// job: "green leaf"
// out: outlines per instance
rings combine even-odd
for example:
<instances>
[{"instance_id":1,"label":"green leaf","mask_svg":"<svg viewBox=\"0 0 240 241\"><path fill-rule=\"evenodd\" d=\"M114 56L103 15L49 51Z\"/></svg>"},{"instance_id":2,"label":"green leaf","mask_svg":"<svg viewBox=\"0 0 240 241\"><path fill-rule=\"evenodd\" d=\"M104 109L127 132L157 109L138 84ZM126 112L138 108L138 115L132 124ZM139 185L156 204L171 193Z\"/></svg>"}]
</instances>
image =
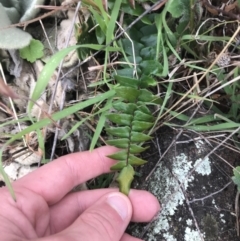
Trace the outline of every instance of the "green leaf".
<instances>
[{"instance_id":1,"label":"green leaf","mask_svg":"<svg viewBox=\"0 0 240 241\"><path fill-rule=\"evenodd\" d=\"M155 58L156 52L156 48L151 46L143 48L142 48L140 53L141 57L145 60L151 60Z\"/></svg>"},{"instance_id":2,"label":"green leaf","mask_svg":"<svg viewBox=\"0 0 240 241\"><path fill-rule=\"evenodd\" d=\"M238 128L240 125L239 123L232 122L230 123L224 123L213 125L209 126L211 125L205 126L207 125L200 125L186 126L185 128L197 131L225 131L229 129L231 129Z\"/></svg>"},{"instance_id":3,"label":"green leaf","mask_svg":"<svg viewBox=\"0 0 240 241\"><path fill-rule=\"evenodd\" d=\"M106 25L106 23L104 18L95 10L94 9L91 5L89 8L89 10L93 13L94 19L96 22L96 23L101 29L103 33L106 33L106 28L107 30Z\"/></svg>"},{"instance_id":4,"label":"green leaf","mask_svg":"<svg viewBox=\"0 0 240 241\"><path fill-rule=\"evenodd\" d=\"M145 89L141 89L140 91L139 100L145 102L149 102L149 103L153 102L159 104L163 103L162 102L160 98L154 95L149 91Z\"/></svg>"},{"instance_id":5,"label":"green leaf","mask_svg":"<svg viewBox=\"0 0 240 241\"><path fill-rule=\"evenodd\" d=\"M113 146L120 148L127 148L129 144L129 139L125 138L120 138L122 139L114 139L106 141L107 144Z\"/></svg>"},{"instance_id":6,"label":"green leaf","mask_svg":"<svg viewBox=\"0 0 240 241\"><path fill-rule=\"evenodd\" d=\"M125 77L117 75L115 76L114 76L118 83L123 86L130 87L137 89L140 83L140 81L136 79Z\"/></svg>"},{"instance_id":7,"label":"green leaf","mask_svg":"<svg viewBox=\"0 0 240 241\"><path fill-rule=\"evenodd\" d=\"M138 110L141 111L146 114L151 115L152 115L152 113L149 109L145 104L144 102L139 101L137 102L138 106Z\"/></svg>"},{"instance_id":8,"label":"green leaf","mask_svg":"<svg viewBox=\"0 0 240 241\"><path fill-rule=\"evenodd\" d=\"M115 89L117 96L122 98L130 102L135 102L137 100L139 93L140 93L138 89L136 89L129 87L119 87Z\"/></svg>"},{"instance_id":9,"label":"green leaf","mask_svg":"<svg viewBox=\"0 0 240 241\"><path fill-rule=\"evenodd\" d=\"M132 129L133 131L137 131L141 132L139 131L144 131L152 127L153 125L153 123L146 122L140 121L133 121L132 124Z\"/></svg>"},{"instance_id":10,"label":"green leaf","mask_svg":"<svg viewBox=\"0 0 240 241\"><path fill-rule=\"evenodd\" d=\"M130 153L128 163L133 166L140 166L148 162L146 161L131 154Z\"/></svg>"},{"instance_id":11,"label":"green leaf","mask_svg":"<svg viewBox=\"0 0 240 241\"><path fill-rule=\"evenodd\" d=\"M119 161L115 164L112 166L111 166L110 170L115 171L119 171L123 169L123 168L127 166L125 159L124 161Z\"/></svg>"},{"instance_id":12,"label":"green leaf","mask_svg":"<svg viewBox=\"0 0 240 241\"><path fill-rule=\"evenodd\" d=\"M114 123L121 125L128 126L130 126L131 122L133 118L132 115L126 114L121 114L109 113L111 114L107 114L106 117L111 121Z\"/></svg>"},{"instance_id":13,"label":"green leaf","mask_svg":"<svg viewBox=\"0 0 240 241\"><path fill-rule=\"evenodd\" d=\"M141 39L141 43L142 41L145 47L150 47L154 48L157 44L157 33L153 34L154 33L150 33L150 36L146 34L145 35L147 36L143 36ZM156 27L155 29L154 27L154 31L157 31ZM153 58L154 59L149 59L151 60L155 59Z\"/></svg>"},{"instance_id":14,"label":"green leaf","mask_svg":"<svg viewBox=\"0 0 240 241\"><path fill-rule=\"evenodd\" d=\"M25 59L30 62L32 63L36 61L38 59L42 57L43 57L44 53L43 52L44 47L42 43L38 40L32 39L29 45L19 50L20 56L21 58Z\"/></svg>"},{"instance_id":15,"label":"green leaf","mask_svg":"<svg viewBox=\"0 0 240 241\"><path fill-rule=\"evenodd\" d=\"M124 49L125 53L131 56L133 55L132 43L131 42L129 39L124 39L120 42L122 42L122 45ZM140 52L140 51L144 46L144 45L138 42L133 41L134 49L136 57L137 56L139 56Z\"/></svg>"},{"instance_id":16,"label":"green leaf","mask_svg":"<svg viewBox=\"0 0 240 241\"><path fill-rule=\"evenodd\" d=\"M100 135L101 135L103 129L105 125L106 119L105 112L102 112L98 121L97 126L94 132L90 146L89 150L93 150L96 145ZM109 98L107 101L107 102L103 108L105 108L110 109L111 107L112 102L112 98Z\"/></svg>"},{"instance_id":17,"label":"green leaf","mask_svg":"<svg viewBox=\"0 0 240 241\"><path fill-rule=\"evenodd\" d=\"M157 75L161 73L162 71L162 66L158 61L154 60L145 60L140 63L140 67L142 71L145 75Z\"/></svg>"},{"instance_id":18,"label":"green leaf","mask_svg":"<svg viewBox=\"0 0 240 241\"><path fill-rule=\"evenodd\" d=\"M130 191L130 187L134 177L134 173L135 173L133 168L129 163L127 166L122 169L117 179L118 183L119 181L119 186L120 192L125 193L123 194L128 195L129 191Z\"/></svg>"},{"instance_id":19,"label":"green leaf","mask_svg":"<svg viewBox=\"0 0 240 241\"><path fill-rule=\"evenodd\" d=\"M128 163L133 166L140 166L146 163L147 161L144 160L137 157L133 155L129 155L129 158ZM119 171L123 169L125 166L126 168L127 163L126 165L126 160L122 161L120 161L112 166L110 169L110 170L114 170Z\"/></svg>"},{"instance_id":20,"label":"green leaf","mask_svg":"<svg viewBox=\"0 0 240 241\"><path fill-rule=\"evenodd\" d=\"M132 71L133 69L133 65L134 61L137 65L141 64L139 63L142 62L142 58L139 56L134 57L132 56L123 56L126 58L120 58L120 61L124 63L118 65L122 67L125 69L121 69L123 70L126 69L125 70L129 68L126 68L126 66L128 63L130 67L131 66ZM127 75L120 71L120 73L118 69L117 74L117 75L126 77L131 78L132 78L133 75L134 76L133 72L131 76L129 76L127 73Z\"/></svg>"},{"instance_id":21,"label":"green leaf","mask_svg":"<svg viewBox=\"0 0 240 241\"><path fill-rule=\"evenodd\" d=\"M118 148L125 149L129 147L129 139L123 138L119 139L114 139L106 141L106 142L108 145L118 147ZM144 147L146 148L139 146L135 144L131 144L129 149L131 154L137 154L146 150L147 148L148 147ZM120 159L124 159L123 156L126 157L127 157L125 152L124 151L122 158ZM131 162L130 164L132 164Z\"/></svg>"},{"instance_id":22,"label":"green leaf","mask_svg":"<svg viewBox=\"0 0 240 241\"><path fill-rule=\"evenodd\" d=\"M98 25L95 30L96 34L97 40L99 44L103 44L105 40L105 34L104 33Z\"/></svg>"},{"instance_id":23,"label":"green leaf","mask_svg":"<svg viewBox=\"0 0 240 241\"><path fill-rule=\"evenodd\" d=\"M148 135L142 133L136 132L131 132L131 142L142 142L147 141L151 139L152 139L152 137Z\"/></svg>"},{"instance_id":24,"label":"green leaf","mask_svg":"<svg viewBox=\"0 0 240 241\"><path fill-rule=\"evenodd\" d=\"M129 138L130 134L130 127L126 126L122 127L114 127L106 128L107 133L112 135L115 136L123 138Z\"/></svg>"},{"instance_id":25,"label":"green leaf","mask_svg":"<svg viewBox=\"0 0 240 241\"><path fill-rule=\"evenodd\" d=\"M123 4L122 7L122 11L130 15L131 16L140 16L144 11L143 7L141 5L137 4L136 3L135 8L133 8L129 7L129 4ZM152 24L151 22L147 16L143 16L141 19L142 22L146 24Z\"/></svg>"},{"instance_id":26,"label":"green leaf","mask_svg":"<svg viewBox=\"0 0 240 241\"><path fill-rule=\"evenodd\" d=\"M137 154L142 152L146 150L147 149L149 148L147 147L142 147L138 145L134 144L131 144L130 147L130 153L133 154Z\"/></svg>"},{"instance_id":27,"label":"green leaf","mask_svg":"<svg viewBox=\"0 0 240 241\"><path fill-rule=\"evenodd\" d=\"M113 154L107 156L110 158L115 159L113 160L125 161L126 164L127 154L127 150L122 150L120 151L119 151Z\"/></svg>"},{"instance_id":28,"label":"green leaf","mask_svg":"<svg viewBox=\"0 0 240 241\"><path fill-rule=\"evenodd\" d=\"M106 36L106 27L107 27L105 22L104 19L105 18L102 18L98 12L94 10L92 6L90 7L89 8L89 9L92 13L94 17L95 22L96 20L96 25L98 25L95 29L96 36L99 44L103 44L105 40Z\"/></svg>"},{"instance_id":29,"label":"green leaf","mask_svg":"<svg viewBox=\"0 0 240 241\"><path fill-rule=\"evenodd\" d=\"M122 68L124 69L120 69L116 70L117 74L121 76L128 76L129 78L133 76L134 74L134 69L132 68Z\"/></svg>"},{"instance_id":30,"label":"green leaf","mask_svg":"<svg viewBox=\"0 0 240 241\"><path fill-rule=\"evenodd\" d=\"M32 36L28 33L18 28L14 27L9 27L8 29L8 26L12 24L7 13L6 8L4 8L1 3L0 6L0 37L1 35L0 42L0 48L3 49L19 49L29 45L30 42L32 38ZM15 20L18 20L15 22L19 22L19 17ZM16 11L16 14L18 14L18 11Z\"/></svg>"},{"instance_id":31,"label":"green leaf","mask_svg":"<svg viewBox=\"0 0 240 241\"><path fill-rule=\"evenodd\" d=\"M171 13L173 18L178 18L184 14L185 10L185 9L182 8L183 4L182 5L182 1L170 0L166 5L166 7L167 11Z\"/></svg>"},{"instance_id":32,"label":"green leaf","mask_svg":"<svg viewBox=\"0 0 240 241\"><path fill-rule=\"evenodd\" d=\"M138 110L134 112L134 120L144 121L149 122L153 122L155 119L152 115L146 114L141 111Z\"/></svg>"},{"instance_id":33,"label":"green leaf","mask_svg":"<svg viewBox=\"0 0 240 241\"><path fill-rule=\"evenodd\" d=\"M116 22L119 15L121 3L121 1L114 1L114 5L112 9L111 14L107 27L106 40L106 44L109 44L113 38L114 30L116 26Z\"/></svg>"},{"instance_id":34,"label":"green leaf","mask_svg":"<svg viewBox=\"0 0 240 241\"><path fill-rule=\"evenodd\" d=\"M122 102L118 101L120 102L114 102L113 104L113 108L120 112L122 112L128 114L133 114L133 112L137 109L137 105L132 103L126 103Z\"/></svg>"},{"instance_id":35,"label":"green leaf","mask_svg":"<svg viewBox=\"0 0 240 241\"><path fill-rule=\"evenodd\" d=\"M234 169L233 170L234 176L232 178L233 182L237 185L238 190L240 193L240 166L238 166Z\"/></svg>"},{"instance_id":36,"label":"green leaf","mask_svg":"<svg viewBox=\"0 0 240 241\"><path fill-rule=\"evenodd\" d=\"M166 34L171 43L173 47L176 46L177 42L177 40L174 34L171 30L167 24L166 20L167 18L167 14L169 6L171 6L171 5L174 0L171 0L167 2L167 4L163 10L163 12L161 14L161 21Z\"/></svg>"},{"instance_id":37,"label":"green leaf","mask_svg":"<svg viewBox=\"0 0 240 241\"><path fill-rule=\"evenodd\" d=\"M150 86L156 86L157 84L156 80L150 76L148 76L142 75L140 80L140 84L139 87L142 88L146 88Z\"/></svg>"},{"instance_id":38,"label":"green leaf","mask_svg":"<svg viewBox=\"0 0 240 241\"><path fill-rule=\"evenodd\" d=\"M1 128L8 125L12 125L18 123L25 122L26 121L30 121L30 118L29 117L25 117L23 118L22 118L15 120L8 121L0 124L0 128Z\"/></svg>"}]
</instances>

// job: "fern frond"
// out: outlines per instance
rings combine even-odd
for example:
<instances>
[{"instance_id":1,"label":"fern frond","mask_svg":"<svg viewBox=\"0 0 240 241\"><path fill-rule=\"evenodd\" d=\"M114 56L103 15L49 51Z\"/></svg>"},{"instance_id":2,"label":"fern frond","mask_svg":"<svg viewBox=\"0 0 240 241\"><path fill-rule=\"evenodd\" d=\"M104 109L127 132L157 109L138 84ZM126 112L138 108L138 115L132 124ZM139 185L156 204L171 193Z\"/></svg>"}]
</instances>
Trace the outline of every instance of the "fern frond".
<instances>
[{"instance_id":1,"label":"fern frond","mask_svg":"<svg viewBox=\"0 0 240 241\"><path fill-rule=\"evenodd\" d=\"M140 80L121 76L115 76L115 78L120 85L115 88L116 94L116 98L113 103L113 107L116 112L107 114L106 117L116 125L114 127L106 128L106 132L114 138L107 141L108 144L122 149L108 157L118 161L116 164L111 167L111 170L115 170L120 171L118 179L120 191L125 194L128 195L134 175L134 171L133 166L145 165L146 161L136 156L138 154L146 150L148 147L142 147L141 144L153 138L146 133L154 124L155 119L148 107L149 104L160 104L162 100L146 89L149 85L152 85L152 79L144 78Z\"/></svg>"}]
</instances>

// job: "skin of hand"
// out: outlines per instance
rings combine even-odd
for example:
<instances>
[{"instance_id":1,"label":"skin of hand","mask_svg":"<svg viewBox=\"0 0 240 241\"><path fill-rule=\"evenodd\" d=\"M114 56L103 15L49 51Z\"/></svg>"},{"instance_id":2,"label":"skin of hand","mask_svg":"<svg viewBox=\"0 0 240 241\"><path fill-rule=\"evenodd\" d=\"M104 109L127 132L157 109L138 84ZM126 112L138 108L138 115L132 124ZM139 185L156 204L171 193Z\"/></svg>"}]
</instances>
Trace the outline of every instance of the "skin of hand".
<instances>
[{"instance_id":1,"label":"skin of hand","mask_svg":"<svg viewBox=\"0 0 240 241\"><path fill-rule=\"evenodd\" d=\"M115 147L105 146L90 152L75 153L61 157L16 181L13 186L16 197L16 201L14 201L6 187L0 188L0 232L1 240L8 241L75 241L137 241L141 240L125 233L125 230L130 221L137 222L149 222L160 209L159 202L153 195L148 192L139 190L131 190L128 197L118 192L118 189L107 189L89 190L78 192L71 192L72 188L84 182L101 174L109 172L110 167L116 162L105 156L116 152Z\"/></svg>"}]
</instances>

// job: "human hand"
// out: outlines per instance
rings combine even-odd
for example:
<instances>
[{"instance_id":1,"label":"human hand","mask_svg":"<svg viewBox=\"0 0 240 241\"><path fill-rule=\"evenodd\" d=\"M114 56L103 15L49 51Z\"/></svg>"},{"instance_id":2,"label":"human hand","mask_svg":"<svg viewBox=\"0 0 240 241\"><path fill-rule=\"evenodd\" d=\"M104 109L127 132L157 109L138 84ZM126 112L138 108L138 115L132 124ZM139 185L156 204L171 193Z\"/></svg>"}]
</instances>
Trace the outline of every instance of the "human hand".
<instances>
[{"instance_id":1,"label":"human hand","mask_svg":"<svg viewBox=\"0 0 240 241\"><path fill-rule=\"evenodd\" d=\"M101 174L109 172L109 169L115 162L105 156L111 154L117 149L107 146L96 149L92 152L75 153L61 157L55 161L44 166L13 183L14 192L18 201L14 201L6 187L0 189L0 228L1 240L8 241L27 241L25 240L43 241L135 241L140 240L125 233L125 230L130 221L137 222L146 222L150 221L160 208L157 199L147 191L131 190L128 197L120 193L115 189L109 189L89 190L78 192L70 192L75 186Z\"/></svg>"}]
</instances>

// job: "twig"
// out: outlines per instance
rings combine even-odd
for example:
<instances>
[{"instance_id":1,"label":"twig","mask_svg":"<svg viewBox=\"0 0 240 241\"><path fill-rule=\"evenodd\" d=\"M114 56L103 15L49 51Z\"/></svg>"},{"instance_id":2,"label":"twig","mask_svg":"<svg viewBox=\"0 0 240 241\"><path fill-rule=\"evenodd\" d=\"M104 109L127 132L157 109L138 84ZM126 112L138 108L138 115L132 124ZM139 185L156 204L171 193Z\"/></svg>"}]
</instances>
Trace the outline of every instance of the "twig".
<instances>
[{"instance_id":1,"label":"twig","mask_svg":"<svg viewBox=\"0 0 240 241\"><path fill-rule=\"evenodd\" d=\"M201 232L197 221L194 214L189 201L184 188L182 186L180 187L183 194L184 194L187 205L192 217L194 221L195 226L197 229L200 237L202 241L204 241L204 238ZM178 180L177 180L178 182L180 181Z\"/></svg>"},{"instance_id":2,"label":"twig","mask_svg":"<svg viewBox=\"0 0 240 241\"><path fill-rule=\"evenodd\" d=\"M1 30L11 28L18 27L22 27L26 28L26 26L30 24L45 18L48 17L57 12L64 9L69 9L67 8L65 6L60 9L56 9L42 15L36 18L20 23L14 24L12 24L8 26L1 28L0 29Z\"/></svg>"},{"instance_id":3,"label":"twig","mask_svg":"<svg viewBox=\"0 0 240 241\"><path fill-rule=\"evenodd\" d=\"M184 143L188 143L193 142L200 140L205 140L206 142L206 139L210 139L219 137L223 137L226 135L224 134L219 134L219 135L204 137L205 136L201 137L191 138L189 140L183 141L177 141L176 144ZM207 143L210 145L211 147L211 143Z\"/></svg>"},{"instance_id":4,"label":"twig","mask_svg":"<svg viewBox=\"0 0 240 241\"><path fill-rule=\"evenodd\" d=\"M46 39L51 50L52 54L54 54L54 51L49 39L43 24L41 20L39 20L40 24L42 28Z\"/></svg>"},{"instance_id":5,"label":"twig","mask_svg":"<svg viewBox=\"0 0 240 241\"><path fill-rule=\"evenodd\" d=\"M199 201L203 201L205 199L212 197L212 196L217 194L221 192L231 184L232 184L232 181L231 181L224 186L224 187L219 190L208 195L201 198L195 198L189 201L189 203L191 203Z\"/></svg>"},{"instance_id":6,"label":"twig","mask_svg":"<svg viewBox=\"0 0 240 241\"><path fill-rule=\"evenodd\" d=\"M112 67L112 66L121 64L128 65L134 65L132 66L136 65L134 63L130 63L121 61L115 61L117 62L109 63L108 62L107 67ZM97 65L99 66L94 66L88 67L89 72L90 71L101 70L104 68L104 65Z\"/></svg>"}]
</instances>

